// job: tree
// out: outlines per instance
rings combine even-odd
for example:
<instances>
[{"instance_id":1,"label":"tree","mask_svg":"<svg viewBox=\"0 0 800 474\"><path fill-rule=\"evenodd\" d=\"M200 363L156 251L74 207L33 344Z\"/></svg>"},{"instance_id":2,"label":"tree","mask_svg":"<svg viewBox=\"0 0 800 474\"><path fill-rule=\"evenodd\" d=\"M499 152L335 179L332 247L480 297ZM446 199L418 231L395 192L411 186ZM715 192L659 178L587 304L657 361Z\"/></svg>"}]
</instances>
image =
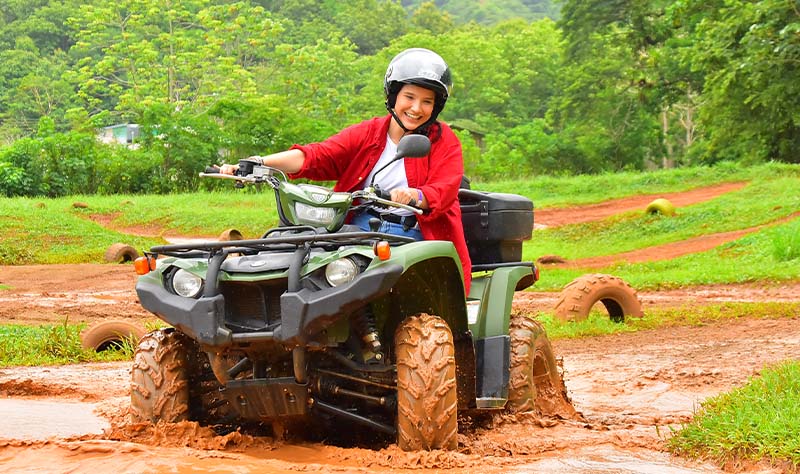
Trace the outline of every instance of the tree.
<instances>
[{"instance_id":1,"label":"tree","mask_svg":"<svg viewBox=\"0 0 800 474\"><path fill-rule=\"evenodd\" d=\"M280 30L280 26L269 18L261 7L254 7L245 1L212 6L210 0L202 0L158 2L154 0L98 0L92 4L84 5L72 20L79 41L72 52L80 56L76 81L80 86L80 92L90 113L111 109L117 110L123 119L133 111L142 110L158 104L170 104L174 110L189 109L201 113L226 94L251 94L255 92L255 85L246 67L263 57L266 46Z\"/></svg>"},{"instance_id":2,"label":"tree","mask_svg":"<svg viewBox=\"0 0 800 474\"><path fill-rule=\"evenodd\" d=\"M454 22L452 16L447 12L439 9L433 1L425 1L418 6L413 12L411 19L412 25L417 29L433 34L442 34L454 29Z\"/></svg>"},{"instance_id":3,"label":"tree","mask_svg":"<svg viewBox=\"0 0 800 474\"><path fill-rule=\"evenodd\" d=\"M784 0L768 0L756 1L726 0L721 8L710 11L703 2L688 0L679 3L685 30L694 34L694 40L688 50L694 70L701 71L705 78L699 119L708 137L708 144L703 157L707 162L725 159L757 161L774 160L800 163L800 116L797 112L800 108L800 37L800 10L795 2Z\"/></svg>"},{"instance_id":4,"label":"tree","mask_svg":"<svg viewBox=\"0 0 800 474\"><path fill-rule=\"evenodd\" d=\"M333 15L333 21L338 27L357 48L358 52L363 55L371 55L390 44L392 40L403 35L407 31L408 21L406 12L400 4L389 0L352 0L337 5L337 9Z\"/></svg>"}]
</instances>

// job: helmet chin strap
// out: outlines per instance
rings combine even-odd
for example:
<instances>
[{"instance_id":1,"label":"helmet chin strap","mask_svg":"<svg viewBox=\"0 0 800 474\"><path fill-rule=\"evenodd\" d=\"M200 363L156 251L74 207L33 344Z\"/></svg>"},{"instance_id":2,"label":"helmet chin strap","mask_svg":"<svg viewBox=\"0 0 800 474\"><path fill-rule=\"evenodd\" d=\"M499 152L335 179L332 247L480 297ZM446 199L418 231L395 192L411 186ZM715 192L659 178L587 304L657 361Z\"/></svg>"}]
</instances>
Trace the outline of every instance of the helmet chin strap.
<instances>
[{"instance_id":1,"label":"helmet chin strap","mask_svg":"<svg viewBox=\"0 0 800 474\"><path fill-rule=\"evenodd\" d=\"M396 123L402 128L405 133L409 133L413 131L407 129L395 111L394 108L389 108L389 111Z\"/></svg>"},{"instance_id":2,"label":"helmet chin strap","mask_svg":"<svg viewBox=\"0 0 800 474\"><path fill-rule=\"evenodd\" d=\"M405 133L420 134L424 135L427 134L427 127L434 121L433 117L420 126L413 130L407 129L393 108L387 105L387 108L395 121L401 128Z\"/></svg>"}]
</instances>

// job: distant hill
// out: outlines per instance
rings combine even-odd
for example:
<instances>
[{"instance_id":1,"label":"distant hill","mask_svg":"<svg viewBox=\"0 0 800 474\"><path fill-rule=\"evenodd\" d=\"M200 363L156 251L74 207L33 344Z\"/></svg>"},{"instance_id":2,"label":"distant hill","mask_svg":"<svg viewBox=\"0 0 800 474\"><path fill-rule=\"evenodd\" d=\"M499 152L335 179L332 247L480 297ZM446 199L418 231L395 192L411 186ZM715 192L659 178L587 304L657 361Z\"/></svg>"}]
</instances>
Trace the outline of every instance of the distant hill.
<instances>
[{"instance_id":1,"label":"distant hill","mask_svg":"<svg viewBox=\"0 0 800 474\"><path fill-rule=\"evenodd\" d=\"M513 18L523 18L527 20L535 20L547 17L557 20L560 14L560 6L555 0L494 0L490 1L482 0L434 0L435 5L450 14L457 23L467 23L471 21L481 24L490 24ZM409 10L415 9L422 3L430 0L402 0L401 4Z\"/></svg>"}]
</instances>

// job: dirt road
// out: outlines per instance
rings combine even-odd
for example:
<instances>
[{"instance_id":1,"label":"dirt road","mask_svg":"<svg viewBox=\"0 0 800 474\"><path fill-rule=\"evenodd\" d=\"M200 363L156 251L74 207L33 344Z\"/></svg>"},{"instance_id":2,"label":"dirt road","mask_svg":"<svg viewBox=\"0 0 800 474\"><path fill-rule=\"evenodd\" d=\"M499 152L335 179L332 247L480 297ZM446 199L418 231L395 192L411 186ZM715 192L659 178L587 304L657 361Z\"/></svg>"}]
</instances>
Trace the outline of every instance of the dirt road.
<instances>
[{"instance_id":1,"label":"dirt road","mask_svg":"<svg viewBox=\"0 0 800 474\"><path fill-rule=\"evenodd\" d=\"M66 366L0 368L0 473L90 473L336 472L557 473L713 473L724 472L712 463L674 458L664 450L663 440L671 428L689 420L702 400L744 383L767 365L800 356L800 314L792 319L745 319L692 327L672 328L621 335L555 342L554 348L563 361L567 390L586 421L544 420L531 415L498 415L491 419L461 421L458 452L405 453L392 446L338 446L295 439L277 440L260 432L234 432L222 436L191 423L155 427L132 424L128 421L129 363L86 364ZM0 317L3 321L30 324L68 320L90 322L111 317L141 321L151 317L138 307L133 289L135 278L131 265L53 265L43 266L0 267L0 284L10 288L0 292ZM776 286L726 285L639 294L645 310L657 307L728 301L800 301L800 282ZM515 309L526 311L553 308L557 294L522 291L515 296ZM765 466L739 466L735 468L751 472L782 472Z\"/></svg>"}]
</instances>

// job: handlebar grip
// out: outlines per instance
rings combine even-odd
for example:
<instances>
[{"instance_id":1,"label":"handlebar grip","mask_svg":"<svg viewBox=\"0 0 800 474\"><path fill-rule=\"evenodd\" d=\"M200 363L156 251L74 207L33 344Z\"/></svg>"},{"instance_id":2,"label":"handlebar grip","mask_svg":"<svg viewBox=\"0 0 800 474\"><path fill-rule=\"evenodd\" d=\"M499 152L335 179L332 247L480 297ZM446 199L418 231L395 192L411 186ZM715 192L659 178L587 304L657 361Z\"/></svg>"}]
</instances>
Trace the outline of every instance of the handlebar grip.
<instances>
[{"instance_id":1,"label":"handlebar grip","mask_svg":"<svg viewBox=\"0 0 800 474\"><path fill-rule=\"evenodd\" d=\"M376 186L374 189L375 193L376 196L382 199L389 200L391 200L391 193L380 188Z\"/></svg>"},{"instance_id":2,"label":"handlebar grip","mask_svg":"<svg viewBox=\"0 0 800 474\"><path fill-rule=\"evenodd\" d=\"M220 171L221 170L217 167L207 166L205 169L204 173L209 174L218 174Z\"/></svg>"}]
</instances>

